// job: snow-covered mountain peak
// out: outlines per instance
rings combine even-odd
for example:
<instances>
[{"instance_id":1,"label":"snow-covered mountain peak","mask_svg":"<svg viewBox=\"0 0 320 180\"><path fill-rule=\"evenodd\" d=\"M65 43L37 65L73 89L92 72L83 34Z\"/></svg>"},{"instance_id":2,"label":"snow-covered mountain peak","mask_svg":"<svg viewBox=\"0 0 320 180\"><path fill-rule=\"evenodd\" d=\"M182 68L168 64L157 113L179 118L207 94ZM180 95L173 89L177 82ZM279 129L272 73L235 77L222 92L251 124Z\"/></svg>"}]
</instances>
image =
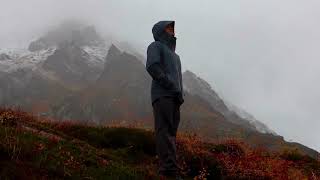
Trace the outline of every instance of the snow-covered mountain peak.
<instances>
[{"instance_id":1,"label":"snow-covered mountain peak","mask_svg":"<svg viewBox=\"0 0 320 180\"><path fill-rule=\"evenodd\" d=\"M11 72L15 71L19 69L29 69L33 70L38 64L44 61L51 55L55 52L56 48L52 47L53 48L50 48L34 52L31 52L26 49L0 49L0 54L5 54L9 56L10 57L10 61L0 61L0 72Z\"/></svg>"},{"instance_id":2,"label":"snow-covered mountain peak","mask_svg":"<svg viewBox=\"0 0 320 180\"><path fill-rule=\"evenodd\" d=\"M22 56L30 52L26 49L12 48L0 48L0 54L5 54L10 57L11 60L17 59Z\"/></svg>"}]
</instances>

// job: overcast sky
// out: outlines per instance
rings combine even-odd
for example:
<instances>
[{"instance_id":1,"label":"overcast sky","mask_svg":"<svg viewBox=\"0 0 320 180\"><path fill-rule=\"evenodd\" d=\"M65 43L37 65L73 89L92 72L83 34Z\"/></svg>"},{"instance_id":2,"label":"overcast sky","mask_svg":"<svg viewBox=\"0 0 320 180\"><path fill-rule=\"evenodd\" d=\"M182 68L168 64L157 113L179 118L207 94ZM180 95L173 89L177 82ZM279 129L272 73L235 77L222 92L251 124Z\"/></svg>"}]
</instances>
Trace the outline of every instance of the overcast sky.
<instances>
[{"instance_id":1,"label":"overcast sky","mask_svg":"<svg viewBox=\"0 0 320 180\"><path fill-rule=\"evenodd\" d=\"M119 39L128 41L136 45L138 49L144 50L152 40L151 27L159 20L176 20L177 52L181 57L183 68L191 70L209 82L212 86L223 98L236 105L243 108L288 140L297 141L320 151L320 121L319 117L320 97L320 50L320 10L320 1L316 0L202 0L195 1L181 0L163 0L159 1L145 0L31 0L24 1L17 0L0 0L1 7L0 16L0 47L26 47L27 43L65 19L76 18L96 26L98 30L105 35L112 34Z\"/></svg>"}]
</instances>

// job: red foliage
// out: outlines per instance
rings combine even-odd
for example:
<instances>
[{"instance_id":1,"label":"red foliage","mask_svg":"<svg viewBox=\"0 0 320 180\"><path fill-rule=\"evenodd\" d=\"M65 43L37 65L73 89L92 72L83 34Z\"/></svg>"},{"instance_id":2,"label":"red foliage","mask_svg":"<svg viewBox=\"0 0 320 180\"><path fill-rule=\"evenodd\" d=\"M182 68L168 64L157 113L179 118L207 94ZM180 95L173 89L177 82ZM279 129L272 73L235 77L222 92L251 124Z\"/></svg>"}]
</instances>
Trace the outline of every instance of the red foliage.
<instances>
[{"instance_id":1,"label":"red foliage","mask_svg":"<svg viewBox=\"0 0 320 180\"><path fill-rule=\"evenodd\" d=\"M215 171L221 171L222 176L233 179L277 179L281 180L290 179L318 179L320 172L320 164L319 160L311 159L305 156L301 156L297 154L286 154L285 156L278 153L273 153L264 149L253 149L241 141L232 139L217 143L208 143L195 134L178 134L177 141L178 158L182 169L187 175L192 175L197 179L203 179L209 176L216 164L219 166ZM33 115L22 111L18 109L16 110L5 108L0 108L0 125L15 127L21 127L16 129L25 129L33 132L32 125L46 125L46 127L55 127L51 129L66 131L74 126L90 126L84 123L79 123L75 121L56 121L52 119L40 119ZM61 157L67 157L64 162L64 165L77 170L82 164L81 159L75 159L69 151L62 149L60 153ZM62 139L57 136L53 135L49 132L43 133L36 131L40 135L45 136L50 140L48 146L52 146ZM35 144L34 151L40 152L46 147L42 144ZM109 162L104 159L99 159L98 162L101 166L106 166ZM140 123L129 125L125 127L137 128L142 126ZM123 127L123 124L113 124L112 127ZM15 144L10 142L15 139L8 139L7 144ZM310 168L306 171L304 167Z\"/></svg>"}]
</instances>

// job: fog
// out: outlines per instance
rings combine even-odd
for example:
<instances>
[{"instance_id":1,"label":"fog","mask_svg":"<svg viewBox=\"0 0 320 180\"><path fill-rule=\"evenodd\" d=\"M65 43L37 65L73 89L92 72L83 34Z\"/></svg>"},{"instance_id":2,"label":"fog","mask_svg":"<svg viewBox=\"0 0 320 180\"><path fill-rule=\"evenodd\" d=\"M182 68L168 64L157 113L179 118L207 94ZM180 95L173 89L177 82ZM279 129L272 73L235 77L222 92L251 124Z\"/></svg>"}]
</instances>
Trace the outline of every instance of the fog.
<instances>
[{"instance_id":1,"label":"fog","mask_svg":"<svg viewBox=\"0 0 320 180\"><path fill-rule=\"evenodd\" d=\"M212 86L224 99L246 110L288 140L302 143L310 147L320 150L320 135L319 131L320 123L318 116L320 104L320 85L317 81L320 77L320 49L320 25L318 20L320 16L320 2L315 0L302 1L298 0L270 0L266 1L248 0L203 0L197 1L175 0L164 0L160 1L140 0L30 0L26 1L16 0L0 0L1 5L0 18L0 47L26 47L29 42L64 20L74 18L96 26L99 32L106 36L112 35L115 39L131 42L142 54L152 39L151 29L154 23L160 20L176 20L177 52L181 58L183 69L189 69L208 81Z\"/></svg>"}]
</instances>

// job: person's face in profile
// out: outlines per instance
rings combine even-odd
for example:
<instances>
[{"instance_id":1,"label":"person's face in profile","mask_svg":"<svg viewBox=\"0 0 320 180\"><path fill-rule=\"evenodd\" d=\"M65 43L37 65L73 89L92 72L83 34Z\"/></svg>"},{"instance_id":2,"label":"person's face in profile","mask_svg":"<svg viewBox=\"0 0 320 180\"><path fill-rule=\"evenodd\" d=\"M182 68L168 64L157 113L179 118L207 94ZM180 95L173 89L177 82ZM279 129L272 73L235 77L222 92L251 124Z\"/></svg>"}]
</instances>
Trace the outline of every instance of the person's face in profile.
<instances>
[{"instance_id":1,"label":"person's face in profile","mask_svg":"<svg viewBox=\"0 0 320 180\"><path fill-rule=\"evenodd\" d=\"M166 26L165 31L167 33L173 36L175 36L174 27L173 28L172 24L170 24Z\"/></svg>"}]
</instances>

